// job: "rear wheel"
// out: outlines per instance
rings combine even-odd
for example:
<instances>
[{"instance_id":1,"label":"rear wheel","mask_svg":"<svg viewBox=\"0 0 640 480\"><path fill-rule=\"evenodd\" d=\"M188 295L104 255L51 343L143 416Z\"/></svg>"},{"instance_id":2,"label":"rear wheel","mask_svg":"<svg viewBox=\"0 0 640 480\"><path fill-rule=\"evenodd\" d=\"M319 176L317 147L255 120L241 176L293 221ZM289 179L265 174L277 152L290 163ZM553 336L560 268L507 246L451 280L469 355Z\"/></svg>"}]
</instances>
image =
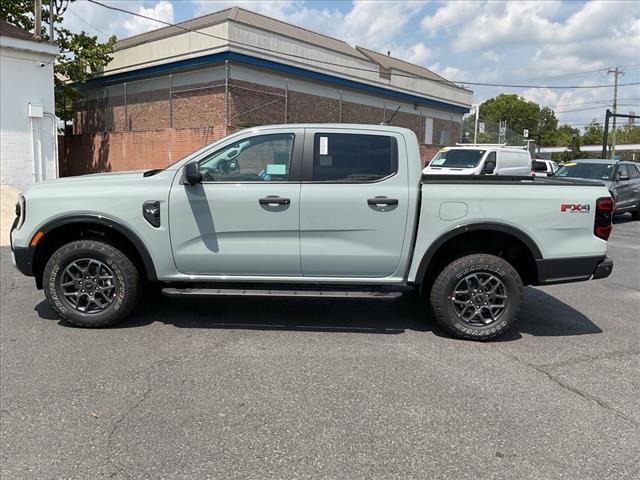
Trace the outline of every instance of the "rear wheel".
<instances>
[{"instance_id":1,"label":"rear wheel","mask_svg":"<svg viewBox=\"0 0 640 480\"><path fill-rule=\"evenodd\" d=\"M64 245L54 252L45 267L43 278L45 295L53 308L62 318L76 325L86 327L101 327L114 324L124 319L134 308L137 303L140 289L139 272L131 259L113 245L99 240L78 240Z\"/></svg>"},{"instance_id":2,"label":"rear wheel","mask_svg":"<svg viewBox=\"0 0 640 480\"><path fill-rule=\"evenodd\" d=\"M637 209L639 210L633 211L631 213L633 220L640 220L640 207Z\"/></svg>"},{"instance_id":3,"label":"rear wheel","mask_svg":"<svg viewBox=\"0 0 640 480\"><path fill-rule=\"evenodd\" d=\"M430 301L437 321L447 332L459 338L478 340L486 340L501 335L515 322L521 303L523 285L518 273L508 262L497 256L486 254L474 254L457 259L444 268L437 277L431 290Z\"/></svg>"}]
</instances>

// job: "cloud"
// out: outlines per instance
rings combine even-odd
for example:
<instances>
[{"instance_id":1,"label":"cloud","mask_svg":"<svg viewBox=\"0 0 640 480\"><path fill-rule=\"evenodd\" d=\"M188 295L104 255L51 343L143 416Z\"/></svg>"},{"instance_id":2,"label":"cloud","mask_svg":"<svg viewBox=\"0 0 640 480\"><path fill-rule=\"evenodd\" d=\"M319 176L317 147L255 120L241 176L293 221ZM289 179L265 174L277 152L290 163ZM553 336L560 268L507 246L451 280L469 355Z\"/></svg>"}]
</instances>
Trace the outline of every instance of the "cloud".
<instances>
[{"instance_id":1,"label":"cloud","mask_svg":"<svg viewBox=\"0 0 640 480\"><path fill-rule=\"evenodd\" d=\"M427 47L422 41L413 45L404 48L400 57L404 60L416 64L420 65L424 65L428 59L430 59L434 54L432 50Z\"/></svg>"},{"instance_id":2,"label":"cloud","mask_svg":"<svg viewBox=\"0 0 640 480\"><path fill-rule=\"evenodd\" d=\"M152 7L147 9L143 6L138 6L137 13L169 23L173 23L174 19L174 15L173 4L166 0L161 0ZM127 36L129 36L163 27L163 24L158 22L140 17L132 16L122 24Z\"/></svg>"},{"instance_id":3,"label":"cloud","mask_svg":"<svg viewBox=\"0 0 640 480\"><path fill-rule=\"evenodd\" d=\"M88 2L75 2L70 4L62 22L63 26L73 31L84 31L97 36L103 41L112 35L122 38L162 27L161 23L137 17L127 13L114 11ZM174 22L174 8L172 2L165 0L161 0L146 8L144 1L131 1L124 5L120 2L114 1L105 1L104 3L114 5L124 9L168 22Z\"/></svg>"},{"instance_id":4,"label":"cloud","mask_svg":"<svg viewBox=\"0 0 640 480\"><path fill-rule=\"evenodd\" d=\"M439 30L444 29L449 31L454 27L461 25L465 23L482 9L482 2L474 1L445 2L433 15L424 17L421 22L421 29L429 34L433 37L437 34Z\"/></svg>"}]
</instances>

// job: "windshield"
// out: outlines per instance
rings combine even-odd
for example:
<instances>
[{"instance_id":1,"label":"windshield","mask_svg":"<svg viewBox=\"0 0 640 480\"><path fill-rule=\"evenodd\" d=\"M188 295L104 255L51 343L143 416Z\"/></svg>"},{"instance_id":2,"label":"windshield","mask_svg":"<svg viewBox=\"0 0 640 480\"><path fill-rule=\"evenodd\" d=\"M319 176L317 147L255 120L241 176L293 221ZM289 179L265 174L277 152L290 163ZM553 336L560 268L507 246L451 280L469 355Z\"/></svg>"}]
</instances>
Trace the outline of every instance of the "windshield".
<instances>
[{"instance_id":1,"label":"windshield","mask_svg":"<svg viewBox=\"0 0 640 480\"><path fill-rule=\"evenodd\" d=\"M429 166L436 167L463 168L472 168L477 166L487 150L465 150L461 149L451 150L445 148L445 149L440 150L430 163Z\"/></svg>"},{"instance_id":2,"label":"windshield","mask_svg":"<svg viewBox=\"0 0 640 480\"><path fill-rule=\"evenodd\" d=\"M553 175L557 177L568 177L592 179L606 180L610 180L612 176L615 164L578 162L572 162L564 165Z\"/></svg>"}]
</instances>

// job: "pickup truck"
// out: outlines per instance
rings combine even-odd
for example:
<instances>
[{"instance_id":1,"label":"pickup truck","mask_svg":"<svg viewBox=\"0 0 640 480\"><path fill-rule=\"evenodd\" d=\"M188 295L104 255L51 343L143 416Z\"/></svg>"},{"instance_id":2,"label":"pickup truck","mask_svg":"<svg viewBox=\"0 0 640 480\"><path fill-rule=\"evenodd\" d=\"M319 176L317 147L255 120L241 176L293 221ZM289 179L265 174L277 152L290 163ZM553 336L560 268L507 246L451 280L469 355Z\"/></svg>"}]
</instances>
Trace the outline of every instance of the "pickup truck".
<instances>
[{"instance_id":1,"label":"pickup truck","mask_svg":"<svg viewBox=\"0 0 640 480\"><path fill-rule=\"evenodd\" d=\"M166 168L148 171L84 175L40 183L26 189L20 197L11 234L12 256L19 271L32 277L59 316L80 327L101 327L117 323L133 311L145 285L159 284L167 296L238 294L267 294L377 297L410 290L425 296L425 318L432 316L451 335L468 339L490 339L506 331L517 319L524 285L542 285L602 278L610 274L614 265L606 256L614 203L606 187L583 180L500 176L422 176L418 140L409 129L379 125L308 124L267 126L242 130L204 147Z\"/></svg>"}]
</instances>

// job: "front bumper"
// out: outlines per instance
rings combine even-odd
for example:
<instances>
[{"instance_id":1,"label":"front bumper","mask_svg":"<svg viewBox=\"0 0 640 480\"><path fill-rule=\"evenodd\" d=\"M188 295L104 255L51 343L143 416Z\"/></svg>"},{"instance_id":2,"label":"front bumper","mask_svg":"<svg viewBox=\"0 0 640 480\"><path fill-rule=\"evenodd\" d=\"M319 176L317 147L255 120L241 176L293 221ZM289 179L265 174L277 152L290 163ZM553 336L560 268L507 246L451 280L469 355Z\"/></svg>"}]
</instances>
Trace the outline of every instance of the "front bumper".
<instances>
[{"instance_id":1,"label":"front bumper","mask_svg":"<svg viewBox=\"0 0 640 480\"><path fill-rule=\"evenodd\" d=\"M612 273L613 267L613 261L605 256L598 256L596 257L583 257L552 259L544 259L536 260L538 275L538 280L537 285L545 285L576 282L607 277Z\"/></svg>"},{"instance_id":2,"label":"front bumper","mask_svg":"<svg viewBox=\"0 0 640 480\"><path fill-rule=\"evenodd\" d=\"M30 248L26 247L15 247L14 245L12 252L13 258L13 262L17 269L23 274L27 276L33 276L33 254Z\"/></svg>"}]
</instances>

